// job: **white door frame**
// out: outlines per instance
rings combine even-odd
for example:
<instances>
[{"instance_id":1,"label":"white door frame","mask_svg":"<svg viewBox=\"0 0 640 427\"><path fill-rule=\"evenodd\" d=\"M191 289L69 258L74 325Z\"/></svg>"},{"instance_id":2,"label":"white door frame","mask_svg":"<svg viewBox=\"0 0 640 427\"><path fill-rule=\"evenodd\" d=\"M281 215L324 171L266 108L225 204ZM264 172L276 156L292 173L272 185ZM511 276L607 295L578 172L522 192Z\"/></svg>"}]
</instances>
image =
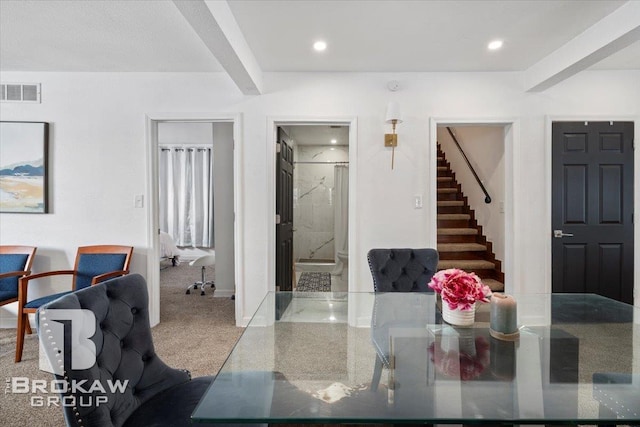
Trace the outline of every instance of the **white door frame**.
<instances>
[{"instance_id":1,"label":"white door frame","mask_svg":"<svg viewBox=\"0 0 640 427\"><path fill-rule=\"evenodd\" d=\"M549 237L545 242L545 254L546 252L544 271L546 279L545 291L550 293L552 289L552 245L551 241L552 219L552 122L578 121L627 121L634 122L634 138L637 139L640 134L640 116L599 115L597 116L545 116L545 200L546 204L545 211L545 231ZM640 249L638 244L640 240L640 226L634 225L634 306L640 307L640 271L635 266L640 266ZM640 150L634 149L634 218L637 218L640 211ZM636 320L640 324L640 319Z\"/></svg>"},{"instance_id":2,"label":"white door frame","mask_svg":"<svg viewBox=\"0 0 640 427\"><path fill-rule=\"evenodd\" d=\"M240 315L239 310L244 300L243 263L243 214L241 199L241 189L242 127L242 115L238 113L148 113L145 118L146 125L147 167L147 180L146 184L147 200L147 280L149 293L150 315L151 326L157 325L160 321L160 300L159 277L160 249L158 231L159 226L158 163L158 123L171 121L176 122L194 122L233 123L234 156L234 210L235 214L234 231L234 245L235 271L234 276L236 289L235 294L235 307L236 323Z\"/></svg>"},{"instance_id":3,"label":"white door frame","mask_svg":"<svg viewBox=\"0 0 640 427\"><path fill-rule=\"evenodd\" d=\"M505 185L505 198L504 202L505 214L505 223L504 238L505 256L503 262L505 278L505 293L519 293L524 292L523 285L527 282L520 280L518 266L519 254L517 250L517 237L515 233L517 222L515 195L514 189L519 187L517 171L519 169L517 164L520 148L520 123L518 118L450 118L432 117L430 121L430 145L429 149L431 174L428 186L431 219L428 245L437 248L437 126L448 126L471 125L477 126L488 125L503 125L505 130L504 135L505 169L504 173Z\"/></svg>"},{"instance_id":4,"label":"white door frame","mask_svg":"<svg viewBox=\"0 0 640 427\"><path fill-rule=\"evenodd\" d=\"M353 260L357 251L356 245L357 191L357 117L300 117L267 117L267 135L268 141L266 145L267 171L266 184L267 204L268 208L267 219L268 238L266 244L267 264L267 291L275 291L275 251L276 239L275 235L276 189L276 160L277 126L323 125L334 125L349 126L349 230L348 234L349 258ZM356 268L350 267L348 271L348 285L350 291L356 282L357 284Z\"/></svg>"}]
</instances>

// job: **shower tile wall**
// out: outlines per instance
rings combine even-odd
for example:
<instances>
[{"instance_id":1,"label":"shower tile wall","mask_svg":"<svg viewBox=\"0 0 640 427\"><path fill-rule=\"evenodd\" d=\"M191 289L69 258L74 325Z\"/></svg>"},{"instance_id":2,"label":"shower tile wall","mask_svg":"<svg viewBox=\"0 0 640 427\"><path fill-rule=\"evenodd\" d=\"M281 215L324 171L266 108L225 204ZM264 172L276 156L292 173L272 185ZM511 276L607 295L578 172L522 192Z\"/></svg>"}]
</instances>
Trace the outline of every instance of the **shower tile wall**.
<instances>
[{"instance_id":1,"label":"shower tile wall","mask_svg":"<svg viewBox=\"0 0 640 427\"><path fill-rule=\"evenodd\" d=\"M334 256L334 164L309 164L299 163L294 166L294 260L312 260L333 262ZM325 162L348 161L348 146L313 146L295 145L294 150L294 162Z\"/></svg>"}]
</instances>

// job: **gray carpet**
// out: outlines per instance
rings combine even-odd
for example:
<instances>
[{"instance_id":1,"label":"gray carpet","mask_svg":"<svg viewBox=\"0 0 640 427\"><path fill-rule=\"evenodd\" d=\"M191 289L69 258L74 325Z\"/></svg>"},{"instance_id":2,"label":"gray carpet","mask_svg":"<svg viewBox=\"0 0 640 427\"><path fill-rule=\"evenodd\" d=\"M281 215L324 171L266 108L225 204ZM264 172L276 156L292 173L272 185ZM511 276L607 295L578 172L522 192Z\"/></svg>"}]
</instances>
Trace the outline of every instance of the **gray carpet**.
<instances>
[{"instance_id":1,"label":"gray carpet","mask_svg":"<svg viewBox=\"0 0 640 427\"><path fill-rule=\"evenodd\" d=\"M199 279L200 271L190 267L185 263L175 267L169 267L161 270L161 323L152 330L156 352L169 366L191 370L193 377L216 374L244 329L235 326L234 311L234 302L228 298L213 298L208 287L206 296L200 296L200 292L193 292L189 295L185 295L186 286ZM5 393L4 387L0 394L0 424L4 427L22 426L55 427L65 426L61 408L53 407L30 407L30 395ZM16 329L0 329L0 378L3 382L14 377L25 377L49 381L53 377L48 373L39 371L37 338L33 335L26 337L22 363L14 363Z\"/></svg>"},{"instance_id":2,"label":"gray carpet","mask_svg":"<svg viewBox=\"0 0 640 427\"><path fill-rule=\"evenodd\" d=\"M296 291L305 292L331 292L331 274L327 272L302 272L299 279L296 287Z\"/></svg>"}]
</instances>

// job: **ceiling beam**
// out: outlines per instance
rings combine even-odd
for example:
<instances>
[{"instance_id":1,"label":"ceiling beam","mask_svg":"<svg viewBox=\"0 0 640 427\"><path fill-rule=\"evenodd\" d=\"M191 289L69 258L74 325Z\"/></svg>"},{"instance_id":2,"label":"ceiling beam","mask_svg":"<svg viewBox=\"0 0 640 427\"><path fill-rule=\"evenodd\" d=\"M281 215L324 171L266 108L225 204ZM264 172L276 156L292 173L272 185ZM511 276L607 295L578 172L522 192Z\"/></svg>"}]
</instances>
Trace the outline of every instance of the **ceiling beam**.
<instances>
[{"instance_id":1,"label":"ceiling beam","mask_svg":"<svg viewBox=\"0 0 640 427\"><path fill-rule=\"evenodd\" d=\"M262 93L262 72L233 15L227 1L193 0L173 0L173 2L204 43L238 87L244 95L258 95Z\"/></svg>"},{"instance_id":2,"label":"ceiling beam","mask_svg":"<svg viewBox=\"0 0 640 427\"><path fill-rule=\"evenodd\" d=\"M532 66L524 72L525 91L538 92L543 91L597 63L640 39L640 1L629 1L570 41Z\"/></svg>"}]
</instances>

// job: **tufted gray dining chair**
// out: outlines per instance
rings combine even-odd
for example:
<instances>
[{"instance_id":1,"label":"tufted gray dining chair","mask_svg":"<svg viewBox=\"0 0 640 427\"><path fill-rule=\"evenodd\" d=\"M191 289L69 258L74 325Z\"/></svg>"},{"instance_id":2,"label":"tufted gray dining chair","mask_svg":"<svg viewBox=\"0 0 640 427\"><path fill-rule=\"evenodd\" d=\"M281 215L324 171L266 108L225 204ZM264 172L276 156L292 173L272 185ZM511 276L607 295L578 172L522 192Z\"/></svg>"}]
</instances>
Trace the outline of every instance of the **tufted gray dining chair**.
<instances>
[{"instance_id":1,"label":"tufted gray dining chair","mask_svg":"<svg viewBox=\"0 0 640 427\"><path fill-rule=\"evenodd\" d=\"M429 248L410 249L412 248L384 249L371 249L366 255L373 279L374 291L378 293L387 292L434 292L427 286L436 271L439 258L437 250ZM381 310L374 308L374 313L372 317L372 340L377 354L371 386L372 391L377 389L384 366L389 367L388 356L388 329L390 325L397 325L409 320L402 320L396 316L381 315Z\"/></svg>"},{"instance_id":2,"label":"tufted gray dining chair","mask_svg":"<svg viewBox=\"0 0 640 427\"><path fill-rule=\"evenodd\" d=\"M67 426L100 427L139 426L191 426L191 413L214 378L209 376L192 379L188 371L169 367L155 353L149 321L147 285L143 277L137 274L131 274L106 281L66 295L41 307L38 312L38 333L51 365L64 366L64 376L56 376L57 380L84 385L86 391L98 380L107 392L97 389L87 394L82 389L60 388L62 401L86 402L75 407L69 406L63 407ZM74 355L79 346L52 351L47 347L52 328L47 314L51 315L53 309L82 309L91 311L95 317L95 333L89 339L95 344L96 362L88 369L69 369L71 348ZM129 381L125 389L113 392L108 384ZM65 342L77 344L77 340L71 340L70 327L64 330Z\"/></svg>"},{"instance_id":3,"label":"tufted gray dining chair","mask_svg":"<svg viewBox=\"0 0 640 427\"><path fill-rule=\"evenodd\" d=\"M427 285L436 271L439 258L437 250L430 248L411 249L406 247L398 249L371 249L366 255L373 279L374 292L428 292L432 291Z\"/></svg>"}]
</instances>

